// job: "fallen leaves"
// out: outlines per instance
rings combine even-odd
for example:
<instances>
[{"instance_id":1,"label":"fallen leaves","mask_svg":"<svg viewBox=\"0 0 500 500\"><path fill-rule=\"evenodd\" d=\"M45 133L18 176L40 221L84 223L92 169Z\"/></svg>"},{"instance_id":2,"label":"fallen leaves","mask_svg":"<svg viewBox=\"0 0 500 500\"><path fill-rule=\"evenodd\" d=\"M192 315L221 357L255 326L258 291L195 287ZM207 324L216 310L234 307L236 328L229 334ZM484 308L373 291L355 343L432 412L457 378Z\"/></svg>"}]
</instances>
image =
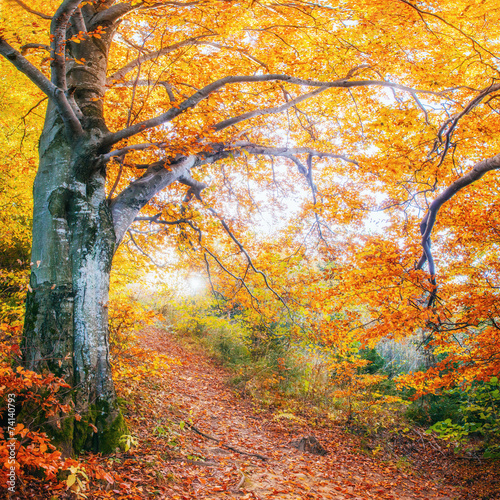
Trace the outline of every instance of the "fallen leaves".
<instances>
[{"instance_id":1,"label":"fallen leaves","mask_svg":"<svg viewBox=\"0 0 500 500\"><path fill-rule=\"evenodd\" d=\"M121 479L119 488L112 488L116 498L147 498L147 492L162 497L176 499L266 499L391 499L444 499L459 496L459 490L451 485L443 486L438 483L439 476L426 478L415 476L410 472L402 472L393 466L359 452L359 439L336 427L312 426L307 420L298 422L274 417L273 411L263 408L256 414L249 400L238 398L225 384L228 374L202 354L180 347L168 333L148 326L141 334L142 348L155 347L160 353L167 352L174 358L182 359L183 363L174 364L168 376L141 381L139 391L129 395L126 407L132 432L138 437L138 445L107 459L107 463ZM320 457L296 450L288 444L298 432L310 434L311 430L328 451L328 456ZM180 426L179 421L189 421L204 433L236 448L264 454L270 458L266 462L218 447L214 441L189 429L188 425ZM160 421L164 432L153 433Z\"/></svg>"}]
</instances>

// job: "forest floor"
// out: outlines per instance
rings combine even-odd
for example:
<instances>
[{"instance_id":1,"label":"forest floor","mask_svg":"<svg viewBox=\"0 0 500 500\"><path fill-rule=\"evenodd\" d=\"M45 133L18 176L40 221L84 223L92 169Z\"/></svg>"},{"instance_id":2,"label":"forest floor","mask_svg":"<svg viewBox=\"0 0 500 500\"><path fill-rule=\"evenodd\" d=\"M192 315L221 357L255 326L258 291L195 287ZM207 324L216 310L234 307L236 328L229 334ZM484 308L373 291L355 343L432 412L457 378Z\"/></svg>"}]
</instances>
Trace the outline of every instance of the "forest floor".
<instances>
[{"instance_id":1,"label":"forest floor","mask_svg":"<svg viewBox=\"0 0 500 500\"><path fill-rule=\"evenodd\" d=\"M475 466L470 474L465 472L469 466L423 440L412 457L395 457L391 460L374 454L361 446L361 437L331 423L283 414L271 408L258 407L250 398L241 398L228 383L230 374L197 348L178 341L171 333L152 327L142 331L143 346L173 358L171 372L163 379L151 379L125 390L125 411L132 435L138 437L138 445L126 452L102 459L101 466L118 473L122 479L97 491L94 485L87 498L146 499L346 499L487 499L499 498L491 491L492 481L499 485L498 471L489 466L480 470ZM328 454L323 456L296 449L289 442L314 435ZM486 483L490 492L481 492Z\"/></svg>"}]
</instances>

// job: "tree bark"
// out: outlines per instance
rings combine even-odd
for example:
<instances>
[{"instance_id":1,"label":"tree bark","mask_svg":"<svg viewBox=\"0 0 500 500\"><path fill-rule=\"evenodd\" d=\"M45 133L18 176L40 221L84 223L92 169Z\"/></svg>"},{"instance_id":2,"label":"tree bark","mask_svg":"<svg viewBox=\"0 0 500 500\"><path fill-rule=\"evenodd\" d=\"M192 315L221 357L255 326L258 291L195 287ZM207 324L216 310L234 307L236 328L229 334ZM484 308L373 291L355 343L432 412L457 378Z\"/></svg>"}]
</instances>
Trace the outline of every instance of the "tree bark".
<instances>
[{"instance_id":1,"label":"tree bark","mask_svg":"<svg viewBox=\"0 0 500 500\"><path fill-rule=\"evenodd\" d=\"M67 455L86 449L105 452L113 451L126 428L118 407L109 362L108 313L107 309L111 264L116 245L116 239L111 214L105 194L105 171L95 147L101 134L100 129L91 129L74 145L66 137L64 125L55 107L50 103L40 144L40 164L34 187L34 206L32 260L32 270L26 312L23 351L26 367L40 373L48 370L64 378L73 389L61 397L63 403L73 402L75 410L82 418L79 422L73 416L58 416L51 423L51 433ZM97 427L95 434L89 424Z\"/></svg>"},{"instance_id":2,"label":"tree bark","mask_svg":"<svg viewBox=\"0 0 500 500\"><path fill-rule=\"evenodd\" d=\"M105 92L108 52L117 24L115 18L96 20L98 13L90 3L77 12L78 1L69 0L61 4L52 21L52 84L36 71L13 49L6 47L4 51L50 98L39 148L40 163L34 186L32 269L27 304L22 349L26 367L39 373L51 372L65 379L71 388L60 396L61 402L73 405L74 413L57 415L44 425L67 456L75 454L84 449L105 452L113 452L127 428L118 406L109 363L108 299L111 264L117 244L112 216L105 192L106 170L99 146L104 135L108 133L103 116L102 101ZM98 25L105 28L100 37L87 37L80 43L67 42L71 35L94 29ZM78 64L75 60L85 61L85 65ZM102 12L110 14L111 8Z\"/></svg>"}]
</instances>

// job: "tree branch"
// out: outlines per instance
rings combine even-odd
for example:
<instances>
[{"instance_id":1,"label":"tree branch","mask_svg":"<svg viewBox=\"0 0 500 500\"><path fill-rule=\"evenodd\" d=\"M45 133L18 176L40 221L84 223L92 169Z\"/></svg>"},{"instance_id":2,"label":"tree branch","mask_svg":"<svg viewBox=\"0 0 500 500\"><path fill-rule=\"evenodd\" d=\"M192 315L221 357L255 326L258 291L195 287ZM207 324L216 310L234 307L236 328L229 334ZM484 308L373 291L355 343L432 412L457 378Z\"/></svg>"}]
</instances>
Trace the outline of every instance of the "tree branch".
<instances>
[{"instance_id":1,"label":"tree branch","mask_svg":"<svg viewBox=\"0 0 500 500\"><path fill-rule=\"evenodd\" d=\"M89 25L89 29L92 30L98 26L104 26L112 24L123 16L132 11L140 8L141 4L138 4L132 7L131 3L120 3L113 5L107 9L101 11L91 18Z\"/></svg>"},{"instance_id":2,"label":"tree branch","mask_svg":"<svg viewBox=\"0 0 500 500\"><path fill-rule=\"evenodd\" d=\"M256 268L251 258L246 250L229 228L227 224L222 218L214 209L210 207L206 207L220 222L223 228L233 241L238 247L240 251L244 254L246 258L248 263L251 267L255 273L260 274L263 278L266 286L275 296L283 305L286 309L291 317L291 313L288 306L284 300L274 289L269 283L266 274L262 271Z\"/></svg>"},{"instance_id":3,"label":"tree branch","mask_svg":"<svg viewBox=\"0 0 500 500\"><path fill-rule=\"evenodd\" d=\"M317 203L317 199L316 195L317 189L314 183L313 178L313 172L312 159L313 157L310 153L307 158L307 171L305 176L310 187L313 199L313 206L316 207ZM318 214L316 210L314 210L314 213L318 229L318 233L320 238L327 247L329 246L324 237L321 227L322 225Z\"/></svg>"},{"instance_id":4,"label":"tree branch","mask_svg":"<svg viewBox=\"0 0 500 500\"><path fill-rule=\"evenodd\" d=\"M235 275L228 269L224 265L216 255L211 252L208 248L200 244L201 248L204 252L212 257L219 267L236 281L238 281L241 285L239 289L244 288L252 299L258 304L261 302L258 299L252 292L249 288L244 279L239 277ZM258 305L256 309L258 310Z\"/></svg>"},{"instance_id":5,"label":"tree branch","mask_svg":"<svg viewBox=\"0 0 500 500\"><path fill-rule=\"evenodd\" d=\"M153 60L183 47L191 45L199 45L205 42L199 42L198 39L214 35L202 35L202 36L191 38L161 49L157 51L144 54L142 54L137 58L128 63L120 69L107 78L107 83L110 84L114 81L118 81L122 80L124 76L135 68L147 61Z\"/></svg>"},{"instance_id":6,"label":"tree branch","mask_svg":"<svg viewBox=\"0 0 500 500\"><path fill-rule=\"evenodd\" d=\"M176 100L172 90L172 86L169 82L164 80L148 79L134 79L134 81L124 81L116 82L112 85L114 89L115 88L126 87L153 87L162 86L166 91L170 101L172 104Z\"/></svg>"},{"instance_id":7,"label":"tree branch","mask_svg":"<svg viewBox=\"0 0 500 500\"><path fill-rule=\"evenodd\" d=\"M50 98L54 100L69 134L75 136L80 135L83 131L82 127L64 92L49 80L34 66L16 50L12 47L4 40L0 38L0 53L14 65L18 70L24 74L41 90Z\"/></svg>"},{"instance_id":8,"label":"tree branch","mask_svg":"<svg viewBox=\"0 0 500 500\"><path fill-rule=\"evenodd\" d=\"M41 90L48 96L54 98L57 87L52 83L33 65L19 52L11 46L2 38L0 38L0 53L15 66L18 70L24 74Z\"/></svg>"},{"instance_id":9,"label":"tree branch","mask_svg":"<svg viewBox=\"0 0 500 500\"><path fill-rule=\"evenodd\" d=\"M276 114L286 110L325 91L329 89L328 87L320 87L311 92L307 93L287 102L283 105L270 108L257 109L222 121L212 127L214 130L219 131L257 116L262 116L270 114Z\"/></svg>"},{"instance_id":10,"label":"tree branch","mask_svg":"<svg viewBox=\"0 0 500 500\"><path fill-rule=\"evenodd\" d=\"M422 256L416 265L416 269L423 269L424 264L428 261L429 267L429 273L431 277L431 282L435 287L436 283L435 278L436 272L431 249L431 234L436 221L438 212L444 203L449 200L462 189L478 180L490 171L500 169L500 154L482 161L473 166L471 171L459 178L451 184L439 195L434 199L420 225L421 239L421 245L423 249ZM434 289L428 304L432 306L436 293L436 289Z\"/></svg>"},{"instance_id":11,"label":"tree branch","mask_svg":"<svg viewBox=\"0 0 500 500\"><path fill-rule=\"evenodd\" d=\"M161 213L159 213L155 215L150 217L136 217L133 222L147 222L164 225L176 225L186 223L190 223L191 221L190 219L184 218L181 219L177 219L173 221L165 221L167 220L160 219Z\"/></svg>"},{"instance_id":12,"label":"tree branch","mask_svg":"<svg viewBox=\"0 0 500 500\"><path fill-rule=\"evenodd\" d=\"M139 211L149 202L152 197L187 173L194 165L197 159L194 155L179 159L170 163L164 160L151 164L140 178L134 181L116 197L111 203L111 209L114 225L117 245L120 242L129 226L134 220Z\"/></svg>"},{"instance_id":13,"label":"tree branch","mask_svg":"<svg viewBox=\"0 0 500 500\"><path fill-rule=\"evenodd\" d=\"M139 252L150 260L155 266L159 268L163 268L167 266L164 264L160 264L153 259L150 255L141 248L133 236L133 235L130 229L127 232L130 238L130 239Z\"/></svg>"},{"instance_id":14,"label":"tree branch","mask_svg":"<svg viewBox=\"0 0 500 500\"><path fill-rule=\"evenodd\" d=\"M206 267L207 274L211 289L213 295L216 300L217 304L217 307L222 314L222 310L220 306L219 299L220 295L223 299L225 299L224 295L220 292L217 291L214 286L210 269L210 265L207 258L207 254L205 252L204 257L204 259Z\"/></svg>"},{"instance_id":15,"label":"tree branch","mask_svg":"<svg viewBox=\"0 0 500 500\"><path fill-rule=\"evenodd\" d=\"M316 150L308 147L298 147L294 148L265 146L245 141L237 141L225 146L218 144L214 144L215 155L206 152L198 154L200 165L222 159L230 156L238 154L238 150L244 150L253 155L278 156L289 157L293 155L308 154L320 158L330 158L339 159L355 165L359 165L356 161L343 155ZM102 156L102 159L107 162L113 157L117 157L132 151L141 151L154 148L163 149L167 146L167 142L157 142L155 143L143 143L124 147L110 152Z\"/></svg>"},{"instance_id":16,"label":"tree branch","mask_svg":"<svg viewBox=\"0 0 500 500\"><path fill-rule=\"evenodd\" d=\"M440 145L444 143L443 151L439 155L441 158L437 167L441 166L449 149L451 143L451 139L454 131L458 125L459 121L481 103L485 97L500 90L500 84L491 84L488 88L481 91L478 96L471 100L460 113L458 113L446 121L440 128L438 132L438 136L433 148L431 155L438 150Z\"/></svg>"},{"instance_id":17,"label":"tree branch","mask_svg":"<svg viewBox=\"0 0 500 500\"><path fill-rule=\"evenodd\" d=\"M373 86L387 87L413 93L421 93L442 96L444 93L427 90L414 89L403 85L378 80L354 81L343 79L327 82L292 77L288 75L272 74L265 75L237 76L228 76L215 81L201 89L177 106L171 108L166 112L154 118L137 123L120 131L105 136L101 142L101 148L106 148L122 140L130 137L150 128L156 127L170 121L208 97L214 92L229 84L242 83L252 83L274 81L281 81L301 86L317 87L314 91L298 97L294 100L275 108L267 108L263 110L257 110L223 121L216 125L218 130L242 121L256 115L280 112L307 98L314 96L324 90L332 88L347 88Z\"/></svg>"},{"instance_id":18,"label":"tree branch","mask_svg":"<svg viewBox=\"0 0 500 500\"><path fill-rule=\"evenodd\" d=\"M51 34L53 38L51 43L52 73L51 82L63 91L67 91L66 76L66 31L72 15L79 5L80 0L64 0L56 12L51 23Z\"/></svg>"},{"instance_id":19,"label":"tree branch","mask_svg":"<svg viewBox=\"0 0 500 500\"><path fill-rule=\"evenodd\" d=\"M472 37L466 33L461 29L452 24L437 14L427 11L421 9L407 0L398 0L401 2L409 6L418 12L418 13L427 15L435 18L439 20L451 28L457 31L470 41L472 42L473 46L477 46L479 47L494 58L498 60L500 58L496 55L484 47Z\"/></svg>"},{"instance_id":20,"label":"tree branch","mask_svg":"<svg viewBox=\"0 0 500 500\"><path fill-rule=\"evenodd\" d=\"M231 446L227 445L220 440L202 432L193 425L186 421L184 421L187 426L195 432L200 435L210 440L217 442L222 447L237 453L258 458L263 461L268 460L268 457L255 453L251 453L243 451Z\"/></svg>"},{"instance_id":21,"label":"tree branch","mask_svg":"<svg viewBox=\"0 0 500 500\"><path fill-rule=\"evenodd\" d=\"M209 265L206 256L207 255L211 256L220 268L235 280L239 282L242 287L246 290L250 297L259 305L259 301L248 287L244 279L237 276L228 269L221 261L218 256L211 251L202 242L203 234L201 230L192 220L184 218L173 221L166 221L159 218L161 214L158 214L152 217L137 217L134 221L145 221L163 225L168 225L187 224L198 234L198 243L201 249L204 253L204 259L208 269ZM212 289L215 293L210 276L209 277Z\"/></svg>"},{"instance_id":22,"label":"tree branch","mask_svg":"<svg viewBox=\"0 0 500 500\"><path fill-rule=\"evenodd\" d=\"M102 155L102 159L107 162L114 157L121 156L131 151L141 151L149 149L156 147L160 149L164 148L168 144L164 142L158 142L156 143L146 143L127 146L123 148L113 151L104 155Z\"/></svg>"},{"instance_id":23,"label":"tree branch","mask_svg":"<svg viewBox=\"0 0 500 500\"><path fill-rule=\"evenodd\" d=\"M181 183L190 187L184 199L184 202L189 202L194 195L198 200L202 201L201 196L201 191L209 186L202 182L196 180L191 176L188 170L186 173L179 177L178 181Z\"/></svg>"},{"instance_id":24,"label":"tree branch","mask_svg":"<svg viewBox=\"0 0 500 500\"><path fill-rule=\"evenodd\" d=\"M14 0L14 2L15 2L28 12L38 16L44 19L51 20L52 18L53 17L32 9L30 7L20 0Z\"/></svg>"},{"instance_id":25,"label":"tree branch","mask_svg":"<svg viewBox=\"0 0 500 500\"><path fill-rule=\"evenodd\" d=\"M238 141L230 145L231 146L244 149L251 154L273 156L281 156L288 157L291 155L307 154L321 158L326 157L338 159L357 165L357 162L343 155L319 151L306 147L286 148L288 147L275 147L263 146L249 142L242 141Z\"/></svg>"},{"instance_id":26,"label":"tree branch","mask_svg":"<svg viewBox=\"0 0 500 500\"><path fill-rule=\"evenodd\" d=\"M21 55L25 55L27 53L29 49L39 49L44 50L50 52L50 46L45 44L37 43L29 43L20 47L21 53Z\"/></svg>"},{"instance_id":27,"label":"tree branch","mask_svg":"<svg viewBox=\"0 0 500 500\"><path fill-rule=\"evenodd\" d=\"M82 14L80 7L78 7L75 11L72 18L72 22L77 32L82 32L86 33L88 31L85 22L85 20Z\"/></svg>"},{"instance_id":28,"label":"tree branch","mask_svg":"<svg viewBox=\"0 0 500 500\"><path fill-rule=\"evenodd\" d=\"M111 200L116 189L117 188L121 178L124 167L124 156L117 158L117 163L119 163L119 168L118 173L114 182L111 188L107 197L107 200Z\"/></svg>"}]
</instances>

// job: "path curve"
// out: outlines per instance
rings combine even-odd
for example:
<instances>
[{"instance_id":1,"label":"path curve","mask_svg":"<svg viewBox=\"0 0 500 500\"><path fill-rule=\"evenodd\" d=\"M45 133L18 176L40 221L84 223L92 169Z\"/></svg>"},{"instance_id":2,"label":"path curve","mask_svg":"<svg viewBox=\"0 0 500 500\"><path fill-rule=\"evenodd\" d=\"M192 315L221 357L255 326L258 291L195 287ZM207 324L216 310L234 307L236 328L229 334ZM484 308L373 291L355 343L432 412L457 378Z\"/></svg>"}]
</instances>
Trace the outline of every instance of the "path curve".
<instances>
[{"instance_id":1,"label":"path curve","mask_svg":"<svg viewBox=\"0 0 500 500\"><path fill-rule=\"evenodd\" d=\"M159 425L169 421L178 431L170 445L174 452L170 458L164 453L165 465L161 473L161 498L178 499L294 499L363 500L367 499L426 500L452 500L461 497L454 487L437 484L434 480L404 471L360 452L354 438L338 429L320 429L288 420L279 419L270 411L255 410L249 400L238 397L227 384L228 372L198 350L183 348L170 332L150 327L141 332L142 346L177 359L179 364L173 364L167 383L152 389L155 406L152 410ZM297 450L289 444L292 440L313 434L328 452L327 456L319 456ZM220 441L209 439L188 428L182 421L191 423L201 432ZM252 454L266 456L266 460L232 451L224 445ZM137 430L140 440L146 440L152 429Z\"/></svg>"}]
</instances>

